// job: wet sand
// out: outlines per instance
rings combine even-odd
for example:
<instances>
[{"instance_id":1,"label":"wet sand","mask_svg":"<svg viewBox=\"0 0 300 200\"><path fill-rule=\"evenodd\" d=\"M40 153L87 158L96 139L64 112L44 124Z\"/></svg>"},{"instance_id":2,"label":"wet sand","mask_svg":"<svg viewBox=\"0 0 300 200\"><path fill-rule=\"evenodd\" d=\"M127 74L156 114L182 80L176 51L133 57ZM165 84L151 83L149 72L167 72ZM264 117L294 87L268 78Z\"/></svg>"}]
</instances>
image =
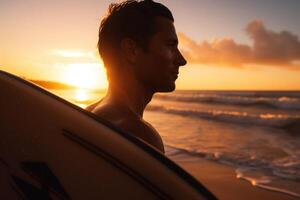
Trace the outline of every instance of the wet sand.
<instances>
[{"instance_id":1,"label":"wet sand","mask_svg":"<svg viewBox=\"0 0 300 200\"><path fill-rule=\"evenodd\" d=\"M217 196L221 200L234 200L236 199L251 200L255 199L260 200L293 200L300 199L295 197L285 194L278 192L271 191L257 187L252 186L249 182L241 179L237 179L236 176L235 169L231 167L201 158L196 158L180 155L169 155L168 157L174 161L191 174L197 179L209 190Z\"/></svg>"}]
</instances>

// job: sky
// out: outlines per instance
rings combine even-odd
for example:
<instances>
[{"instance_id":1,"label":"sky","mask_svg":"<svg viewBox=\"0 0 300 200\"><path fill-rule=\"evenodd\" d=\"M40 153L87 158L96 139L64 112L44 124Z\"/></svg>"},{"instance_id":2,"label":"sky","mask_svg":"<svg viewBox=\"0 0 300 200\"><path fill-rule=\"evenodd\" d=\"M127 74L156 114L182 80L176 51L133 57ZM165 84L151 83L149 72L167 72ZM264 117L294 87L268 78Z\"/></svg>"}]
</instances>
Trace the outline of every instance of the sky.
<instances>
[{"instance_id":1,"label":"sky","mask_svg":"<svg viewBox=\"0 0 300 200\"><path fill-rule=\"evenodd\" d=\"M300 90L300 11L300 1L296 0L209 0L158 0L171 9L175 19L175 25L179 40L179 46L187 60L188 64L180 69L179 78L176 83L178 89L229 90ZM104 67L96 49L98 29L101 17L105 15L108 5L116 1L100 0L54 0L50 1L42 0L0 0L0 69L31 79L48 80L57 81L71 84L81 87L107 87Z\"/></svg>"}]
</instances>

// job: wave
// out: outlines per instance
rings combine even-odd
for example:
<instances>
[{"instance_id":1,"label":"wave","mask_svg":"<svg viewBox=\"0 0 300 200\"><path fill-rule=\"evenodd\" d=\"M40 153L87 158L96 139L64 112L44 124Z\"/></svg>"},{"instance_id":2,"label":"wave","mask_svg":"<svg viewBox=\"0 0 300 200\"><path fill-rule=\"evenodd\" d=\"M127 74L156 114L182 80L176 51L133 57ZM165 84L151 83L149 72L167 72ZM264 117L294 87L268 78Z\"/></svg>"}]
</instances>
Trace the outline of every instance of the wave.
<instances>
[{"instance_id":1,"label":"wave","mask_svg":"<svg viewBox=\"0 0 300 200\"><path fill-rule=\"evenodd\" d=\"M243 179L249 182L254 186L263 188L269 190L284 193L296 197L300 197L300 192L294 187L290 185L288 181L300 182L300 162L293 160L293 158L284 159L273 162L271 161L269 162L264 160L254 159L251 157L240 157L233 155L229 155L217 153L201 151L200 149L193 149L182 147L178 147L177 145L167 144L166 147L167 150L166 155L169 157L174 158L179 155L184 154L189 155L194 157L198 157L214 161L231 166L235 168L236 176L239 179ZM281 178L287 181L287 183L283 182L280 182ZM276 184L278 180L280 184Z\"/></svg>"},{"instance_id":2,"label":"wave","mask_svg":"<svg viewBox=\"0 0 300 200\"><path fill-rule=\"evenodd\" d=\"M200 110L185 109L181 109L172 107L167 107L155 105L149 105L147 108L148 111L156 111L185 116L209 119L222 121L243 124L249 124L267 126L279 128L294 127L299 127L300 121L300 115L298 115L276 114L264 113L266 114L252 114L245 112L232 111L212 110L208 110L204 111Z\"/></svg>"},{"instance_id":3,"label":"wave","mask_svg":"<svg viewBox=\"0 0 300 200\"><path fill-rule=\"evenodd\" d=\"M272 97L277 98L285 96L286 97L291 97L300 98L300 90L298 91L217 91L193 90L179 90L174 92L176 94L196 94L213 95L217 95L234 96L253 97Z\"/></svg>"},{"instance_id":4,"label":"wave","mask_svg":"<svg viewBox=\"0 0 300 200\"><path fill-rule=\"evenodd\" d=\"M267 171L272 171L273 175L284 178L300 182L300 162L297 158L292 156L279 159L274 161L262 159L257 159L251 156L236 155L224 152L223 153L219 152L211 152L199 149L194 149L189 147L185 147L181 145L171 144L165 144L167 151L166 156L173 157L182 154L186 154L192 156L203 158L210 160L217 161L221 163L237 167L239 172L246 175L245 171L249 171L255 169L264 169Z\"/></svg>"},{"instance_id":5,"label":"wave","mask_svg":"<svg viewBox=\"0 0 300 200\"><path fill-rule=\"evenodd\" d=\"M250 105L258 106L256 105L266 106L274 108L285 109L300 109L300 98L294 97L283 96L277 97L261 97L237 95L231 95L209 94L201 94L198 93L194 94L179 94L165 95L159 94L155 96L155 98L174 101L192 102L199 103L216 103L227 104L252 106Z\"/></svg>"}]
</instances>

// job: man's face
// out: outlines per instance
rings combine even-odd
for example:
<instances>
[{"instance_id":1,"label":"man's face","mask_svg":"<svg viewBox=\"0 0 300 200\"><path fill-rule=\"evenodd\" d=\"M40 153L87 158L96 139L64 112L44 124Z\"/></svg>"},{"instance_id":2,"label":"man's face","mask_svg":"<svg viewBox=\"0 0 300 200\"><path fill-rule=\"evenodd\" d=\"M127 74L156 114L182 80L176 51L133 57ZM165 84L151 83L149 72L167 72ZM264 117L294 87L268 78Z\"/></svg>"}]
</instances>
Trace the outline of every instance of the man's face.
<instances>
[{"instance_id":1,"label":"man's face","mask_svg":"<svg viewBox=\"0 0 300 200\"><path fill-rule=\"evenodd\" d=\"M138 79L148 90L152 90L154 92L169 92L175 90L175 81L177 78L179 71L179 67L185 65L186 61L178 49L178 41L175 29L172 21L166 18L162 17L158 17L156 21L158 29L158 32L153 35L149 42L147 51L141 51L138 57L137 62L136 75Z\"/></svg>"}]
</instances>

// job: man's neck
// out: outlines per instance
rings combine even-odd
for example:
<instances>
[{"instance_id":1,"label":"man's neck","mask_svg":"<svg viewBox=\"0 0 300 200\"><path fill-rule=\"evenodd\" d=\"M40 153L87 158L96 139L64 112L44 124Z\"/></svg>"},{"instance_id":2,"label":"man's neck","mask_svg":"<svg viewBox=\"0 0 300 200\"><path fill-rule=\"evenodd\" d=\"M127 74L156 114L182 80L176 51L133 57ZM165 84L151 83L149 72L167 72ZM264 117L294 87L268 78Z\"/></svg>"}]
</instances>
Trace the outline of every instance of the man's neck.
<instances>
[{"instance_id":1,"label":"man's neck","mask_svg":"<svg viewBox=\"0 0 300 200\"><path fill-rule=\"evenodd\" d=\"M107 94L104 99L107 102L115 104L120 107L128 109L128 112L131 112L141 118L143 117L143 113L145 108L147 105L151 100L154 93L155 92L149 91L146 89L139 83L133 79L130 80L126 80L126 82L118 81L114 80L110 82Z\"/></svg>"}]
</instances>

